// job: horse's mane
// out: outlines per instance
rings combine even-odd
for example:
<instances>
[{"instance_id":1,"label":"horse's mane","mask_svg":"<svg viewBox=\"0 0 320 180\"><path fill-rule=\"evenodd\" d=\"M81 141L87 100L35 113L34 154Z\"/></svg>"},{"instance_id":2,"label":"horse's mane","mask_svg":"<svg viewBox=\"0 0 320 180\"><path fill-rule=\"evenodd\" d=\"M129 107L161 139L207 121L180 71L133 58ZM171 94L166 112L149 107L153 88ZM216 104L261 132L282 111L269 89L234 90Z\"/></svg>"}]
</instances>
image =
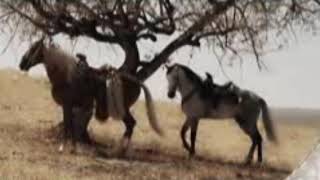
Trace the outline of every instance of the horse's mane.
<instances>
[{"instance_id":1,"label":"horse's mane","mask_svg":"<svg viewBox=\"0 0 320 180\"><path fill-rule=\"evenodd\" d=\"M180 64L176 64L173 66L176 66L180 68L184 71L187 78L193 82L195 82L199 87L203 86L203 81L200 76L199 77L196 73L186 66Z\"/></svg>"},{"instance_id":2,"label":"horse's mane","mask_svg":"<svg viewBox=\"0 0 320 180\"><path fill-rule=\"evenodd\" d=\"M76 61L79 59L65 51L61 48L58 46L54 44L52 44L48 46L47 49L52 52L50 53L53 55L55 55L59 57L64 57L66 59Z\"/></svg>"},{"instance_id":3,"label":"horse's mane","mask_svg":"<svg viewBox=\"0 0 320 180\"><path fill-rule=\"evenodd\" d=\"M46 46L43 62L44 63L46 67L56 67L54 68L50 68L52 72L48 73L49 76L49 77L54 78L52 77L56 76L54 72L59 72L64 77L66 81L71 81L74 75L77 65L78 58L70 54L59 47L52 44L50 44Z\"/></svg>"}]
</instances>

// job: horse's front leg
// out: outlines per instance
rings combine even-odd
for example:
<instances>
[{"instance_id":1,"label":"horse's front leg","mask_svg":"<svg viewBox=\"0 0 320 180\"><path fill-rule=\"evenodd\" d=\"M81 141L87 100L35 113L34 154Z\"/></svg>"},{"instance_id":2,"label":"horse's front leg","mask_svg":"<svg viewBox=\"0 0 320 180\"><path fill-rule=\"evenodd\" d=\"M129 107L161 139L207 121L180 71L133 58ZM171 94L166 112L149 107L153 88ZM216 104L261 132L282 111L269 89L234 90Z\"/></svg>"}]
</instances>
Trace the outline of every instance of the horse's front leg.
<instances>
[{"instance_id":1,"label":"horse's front leg","mask_svg":"<svg viewBox=\"0 0 320 180\"><path fill-rule=\"evenodd\" d=\"M190 152L190 147L186 140L186 133L189 128L191 124L191 119L189 118L187 118L182 127L180 133L181 138L183 145L183 146L186 150Z\"/></svg>"},{"instance_id":2,"label":"horse's front leg","mask_svg":"<svg viewBox=\"0 0 320 180\"><path fill-rule=\"evenodd\" d=\"M193 157L195 153L195 145L197 132L199 121L199 120L195 118L194 118L190 120L191 122L190 121L191 125L191 131L190 135L191 147L189 152L190 157Z\"/></svg>"},{"instance_id":3,"label":"horse's front leg","mask_svg":"<svg viewBox=\"0 0 320 180\"><path fill-rule=\"evenodd\" d=\"M87 129L91 118L93 113L93 106L89 106L73 107L72 110L73 129L74 133L75 140L80 142L84 144L90 144L91 142L91 140L89 136L88 131Z\"/></svg>"},{"instance_id":4,"label":"horse's front leg","mask_svg":"<svg viewBox=\"0 0 320 180\"><path fill-rule=\"evenodd\" d=\"M69 137L70 136L72 140L74 139L73 134L73 129L72 116L72 112L71 108L67 105L63 105L63 132L62 141L59 147L59 152L63 152L66 144Z\"/></svg>"}]
</instances>

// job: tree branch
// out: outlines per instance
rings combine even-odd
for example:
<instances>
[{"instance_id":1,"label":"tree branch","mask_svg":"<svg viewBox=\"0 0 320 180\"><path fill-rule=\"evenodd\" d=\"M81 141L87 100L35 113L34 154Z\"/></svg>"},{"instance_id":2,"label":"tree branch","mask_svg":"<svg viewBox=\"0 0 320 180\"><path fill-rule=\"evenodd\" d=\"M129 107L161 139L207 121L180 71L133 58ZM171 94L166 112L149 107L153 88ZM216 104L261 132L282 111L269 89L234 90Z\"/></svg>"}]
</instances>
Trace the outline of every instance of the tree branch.
<instances>
[{"instance_id":1,"label":"tree branch","mask_svg":"<svg viewBox=\"0 0 320 180\"><path fill-rule=\"evenodd\" d=\"M53 29L54 29L54 33L51 34L65 33L72 37L77 36L87 36L92 38L98 41L104 42L115 43L119 43L120 40L117 36L105 34L105 33L98 32L96 28L97 28L98 25L97 20L90 20L86 18L82 18L78 20L73 17L68 13L61 12L56 14L50 13L52 12L48 12L42 7L44 7L41 3L41 1L34 0L30 0L32 6L35 10L41 17L45 18L47 23L45 24L47 25ZM31 20L33 19L28 19Z\"/></svg>"},{"instance_id":2,"label":"tree branch","mask_svg":"<svg viewBox=\"0 0 320 180\"><path fill-rule=\"evenodd\" d=\"M6 6L8 6L8 8L13 9L11 10L17 13L22 17L26 19L30 22L35 26L39 28L44 32L49 35L52 35L56 33L54 32L49 30L49 29L46 24L41 23L35 20L31 17L24 13L20 10L13 6L12 4L5 2Z\"/></svg>"},{"instance_id":3,"label":"tree branch","mask_svg":"<svg viewBox=\"0 0 320 180\"><path fill-rule=\"evenodd\" d=\"M162 64L166 62L171 54L183 46L193 44L192 42L192 38L195 34L197 32L202 31L203 28L210 22L226 11L232 6L234 5L235 1L236 0L228 0L224 3L222 3L218 6L213 6L213 8L206 12L204 16L202 17L191 26L182 34L168 45L168 46L163 49L161 53L160 53L154 57L150 64L142 68L137 74L138 78L143 81L145 80L155 72Z\"/></svg>"},{"instance_id":4,"label":"tree branch","mask_svg":"<svg viewBox=\"0 0 320 180\"><path fill-rule=\"evenodd\" d=\"M320 0L313 0L319 5L320 5Z\"/></svg>"},{"instance_id":5,"label":"tree branch","mask_svg":"<svg viewBox=\"0 0 320 180\"><path fill-rule=\"evenodd\" d=\"M249 38L253 52L255 56L258 67L259 69L263 68L261 67L261 63L260 55L257 49L256 44L255 35L254 37L253 31L250 27L248 23L247 18L245 15L243 10L237 6L234 7L239 11L242 18L244 22L246 29L247 32L249 36Z\"/></svg>"}]
</instances>

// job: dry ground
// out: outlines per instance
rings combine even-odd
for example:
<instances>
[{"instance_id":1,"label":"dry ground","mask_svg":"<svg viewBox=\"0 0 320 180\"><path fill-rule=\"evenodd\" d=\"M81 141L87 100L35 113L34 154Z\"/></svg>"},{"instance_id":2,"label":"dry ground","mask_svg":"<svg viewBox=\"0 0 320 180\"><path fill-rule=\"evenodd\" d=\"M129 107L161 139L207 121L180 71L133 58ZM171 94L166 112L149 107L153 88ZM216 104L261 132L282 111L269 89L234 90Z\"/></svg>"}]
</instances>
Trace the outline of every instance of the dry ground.
<instances>
[{"instance_id":1,"label":"dry ground","mask_svg":"<svg viewBox=\"0 0 320 180\"><path fill-rule=\"evenodd\" d=\"M250 144L249 140L233 121L202 121L198 130L197 152L199 156L195 159L189 160L186 153L182 148L179 136L179 131L184 118L177 105L157 102L160 122L167 135L163 138L157 137L152 131L145 116L142 102L138 103L133 109L134 114L138 121L133 138L132 146L125 159L116 158L115 153L123 128L122 122L110 120L103 124L92 121L89 130L94 138L107 146L104 150L109 155L103 157L89 151L85 151L76 155L65 152L61 154L57 152L58 145L56 140L50 133L50 129L58 123L61 119L60 111L51 99L49 85L45 79L33 79L20 73L9 70L0 70L0 180L23 179L37 179L41 180L52 179L201 179L205 180L214 179L267 179L273 180L285 178L294 167L298 165L316 142L319 132L317 124L308 125L304 123L294 124L276 122L280 141L278 146L264 140L264 150L265 160L262 166L243 166L242 162Z\"/></svg>"}]
</instances>

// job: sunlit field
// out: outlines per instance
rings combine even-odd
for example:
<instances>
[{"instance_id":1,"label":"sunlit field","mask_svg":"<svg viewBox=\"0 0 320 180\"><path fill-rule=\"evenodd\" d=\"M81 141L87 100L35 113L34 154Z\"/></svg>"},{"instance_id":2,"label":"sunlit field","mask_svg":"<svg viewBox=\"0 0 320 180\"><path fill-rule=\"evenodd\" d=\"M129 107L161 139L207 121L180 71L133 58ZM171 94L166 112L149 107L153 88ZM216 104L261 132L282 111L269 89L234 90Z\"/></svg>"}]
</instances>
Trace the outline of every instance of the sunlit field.
<instances>
[{"instance_id":1,"label":"sunlit field","mask_svg":"<svg viewBox=\"0 0 320 180\"><path fill-rule=\"evenodd\" d=\"M105 145L98 150L94 150L80 146L83 150L76 154L72 154L67 150L62 153L58 152L58 143L51 130L62 120L61 112L52 100L50 93L50 86L45 79L33 79L26 75L10 70L1 70L0 76L0 179L37 179L41 180L52 179L202 179L207 180L214 179L284 179L304 158L316 143L319 136L320 123L313 122L309 124L303 121L299 122L282 121L278 119L274 119L279 139L279 144L270 143L265 137L263 126L259 123L264 139L264 163L260 166L255 163L250 166L244 166L243 161L251 144L248 137L238 127L236 123L231 120L220 121L204 120L200 122L196 145L197 157L189 160L187 152L183 150L179 134L180 129L185 117L181 112L179 105L165 102L156 102L159 123L165 132L165 137L158 137L152 130L145 115L144 102L138 102L132 110L137 122L131 146L125 158L117 158L117 151L120 139L124 130L123 124L119 121L110 119L102 124L92 119L89 129L91 136L98 142Z\"/></svg>"}]
</instances>

